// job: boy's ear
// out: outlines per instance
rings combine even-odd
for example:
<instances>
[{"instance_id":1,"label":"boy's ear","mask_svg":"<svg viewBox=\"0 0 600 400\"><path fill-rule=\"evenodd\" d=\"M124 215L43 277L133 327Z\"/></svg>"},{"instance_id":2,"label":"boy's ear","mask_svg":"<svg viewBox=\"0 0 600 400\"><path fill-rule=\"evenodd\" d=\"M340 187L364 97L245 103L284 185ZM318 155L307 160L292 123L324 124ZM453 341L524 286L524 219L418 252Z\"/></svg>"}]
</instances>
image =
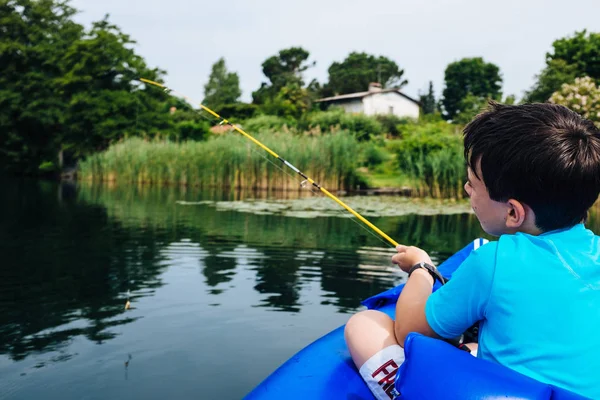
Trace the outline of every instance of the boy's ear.
<instances>
[{"instance_id":1,"label":"boy's ear","mask_svg":"<svg viewBox=\"0 0 600 400\"><path fill-rule=\"evenodd\" d=\"M508 212L506 218L506 224L507 228L511 228L516 229L520 228L525 223L527 215L526 207L522 203L518 201L513 199L509 199L507 203L508 208Z\"/></svg>"}]
</instances>

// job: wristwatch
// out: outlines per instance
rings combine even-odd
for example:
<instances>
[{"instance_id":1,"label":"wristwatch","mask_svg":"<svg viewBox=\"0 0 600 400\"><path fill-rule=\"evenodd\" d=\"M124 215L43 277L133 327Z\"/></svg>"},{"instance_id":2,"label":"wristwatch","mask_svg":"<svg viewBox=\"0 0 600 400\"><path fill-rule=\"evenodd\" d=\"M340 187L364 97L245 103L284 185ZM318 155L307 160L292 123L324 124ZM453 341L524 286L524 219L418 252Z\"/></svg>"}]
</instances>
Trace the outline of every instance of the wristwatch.
<instances>
[{"instance_id":1,"label":"wristwatch","mask_svg":"<svg viewBox=\"0 0 600 400\"><path fill-rule=\"evenodd\" d=\"M408 273L409 278L412 273L413 272L418 269L424 269L434 278L434 284L436 280L440 282L443 286L447 281L447 279L442 276L439 272L436 267L430 264L424 262L420 262L411 267L411 268Z\"/></svg>"}]
</instances>

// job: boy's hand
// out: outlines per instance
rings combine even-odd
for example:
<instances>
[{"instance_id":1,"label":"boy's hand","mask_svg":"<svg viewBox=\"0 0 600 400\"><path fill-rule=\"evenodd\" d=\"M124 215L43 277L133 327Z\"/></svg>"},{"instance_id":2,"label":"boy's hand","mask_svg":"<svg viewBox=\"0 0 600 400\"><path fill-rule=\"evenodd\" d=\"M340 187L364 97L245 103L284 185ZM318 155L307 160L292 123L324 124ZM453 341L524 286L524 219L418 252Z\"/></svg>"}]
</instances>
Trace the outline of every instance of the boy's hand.
<instances>
[{"instance_id":1,"label":"boy's hand","mask_svg":"<svg viewBox=\"0 0 600 400\"><path fill-rule=\"evenodd\" d=\"M398 245L395 249L399 252L392 257L392 262L400 267L404 272L408 272L412 266L420 262L424 262L429 264L433 264L428 254L423 250L417 247L411 246Z\"/></svg>"}]
</instances>

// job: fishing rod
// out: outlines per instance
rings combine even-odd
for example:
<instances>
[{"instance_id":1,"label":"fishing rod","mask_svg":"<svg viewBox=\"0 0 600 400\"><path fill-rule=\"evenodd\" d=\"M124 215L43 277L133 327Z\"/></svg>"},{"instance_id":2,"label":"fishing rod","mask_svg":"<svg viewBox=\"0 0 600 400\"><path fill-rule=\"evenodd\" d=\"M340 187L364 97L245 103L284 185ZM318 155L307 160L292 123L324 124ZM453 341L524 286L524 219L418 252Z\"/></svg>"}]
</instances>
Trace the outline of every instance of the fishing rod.
<instances>
[{"instance_id":1,"label":"fishing rod","mask_svg":"<svg viewBox=\"0 0 600 400\"><path fill-rule=\"evenodd\" d=\"M309 183L328 197L333 200L390 243L395 247L399 244L385 233L326 189L317 183L289 162L281 157L276 153L265 145L246 132L204 105L198 104L201 108L212 115L219 120L219 125L227 125L256 144L303 178ZM179 93L160 83L143 78L139 78L141 82L161 88L167 93L175 93L179 95L194 104L188 97Z\"/></svg>"}]
</instances>

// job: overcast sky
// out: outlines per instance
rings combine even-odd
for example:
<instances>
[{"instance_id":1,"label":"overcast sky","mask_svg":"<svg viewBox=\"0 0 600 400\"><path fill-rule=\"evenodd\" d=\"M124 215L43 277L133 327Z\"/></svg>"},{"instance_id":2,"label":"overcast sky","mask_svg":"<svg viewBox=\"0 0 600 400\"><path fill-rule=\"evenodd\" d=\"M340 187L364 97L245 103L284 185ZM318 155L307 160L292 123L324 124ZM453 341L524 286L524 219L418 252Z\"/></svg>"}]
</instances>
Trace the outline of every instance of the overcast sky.
<instances>
[{"instance_id":1,"label":"overcast sky","mask_svg":"<svg viewBox=\"0 0 600 400\"><path fill-rule=\"evenodd\" d=\"M261 64L268 57L287 47L300 46L309 51L317 65L306 73L306 82L315 77L322 83L327 80L327 69L333 61L341 61L352 51L362 51L391 58L404 70L409 83L404 90L409 95L416 96L427 89L428 81L432 80L437 93L442 90L444 70L448 63L462 58L479 56L499 66L504 79L503 92L519 96L534 83L534 76L543 68L545 56L554 40L584 29L600 32L600 0L508 0L500 1L478 0L343 0L224 0L220 1L162 0L73 0L71 4L81 12L75 19L86 25L108 13L111 20L137 41L137 52L153 67L160 67L168 72L166 79L169 86L199 101L203 99L203 87L208 78L211 66L219 57L225 57L229 69L239 74L243 100L249 101L252 93L266 78L262 75Z\"/></svg>"}]
</instances>

